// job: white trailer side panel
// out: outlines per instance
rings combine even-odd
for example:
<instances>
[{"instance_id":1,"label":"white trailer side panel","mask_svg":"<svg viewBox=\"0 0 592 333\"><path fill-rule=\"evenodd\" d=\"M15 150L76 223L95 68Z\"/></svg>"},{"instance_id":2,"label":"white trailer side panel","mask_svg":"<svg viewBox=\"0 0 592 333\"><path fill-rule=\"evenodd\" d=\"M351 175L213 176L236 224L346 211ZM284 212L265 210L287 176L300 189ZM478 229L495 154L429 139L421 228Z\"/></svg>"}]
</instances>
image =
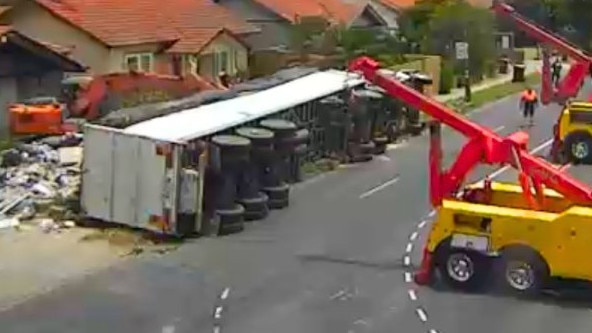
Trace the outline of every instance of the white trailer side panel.
<instances>
[{"instance_id":1,"label":"white trailer side panel","mask_svg":"<svg viewBox=\"0 0 592 333\"><path fill-rule=\"evenodd\" d=\"M94 125L85 125L85 143L84 156L85 172L83 176L82 193L82 206L88 217L150 230L161 232L161 226L157 224L150 224L151 217L163 217L167 212L165 208L165 198L172 197L170 192L175 193L176 189L166 185L165 179L167 172L166 157L157 153L158 142L145 138L127 134L117 129ZM173 229L176 222L173 218L170 222Z\"/></svg>"},{"instance_id":2,"label":"white trailer side panel","mask_svg":"<svg viewBox=\"0 0 592 333\"><path fill-rule=\"evenodd\" d=\"M84 170L82 179L81 202L83 208L88 216L101 220L110 221L111 217L112 179L113 166L112 149L113 132L100 129L95 127L87 126L84 131L85 143L83 154L83 162Z\"/></svg>"},{"instance_id":3,"label":"white trailer side panel","mask_svg":"<svg viewBox=\"0 0 592 333\"><path fill-rule=\"evenodd\" d=\"M119 223L125 223L135 226L139 223L136 217L137 197L139 188L137 186L137 178L135 173L135 169L139 160L139 146L138 138L123 135L119 133L114 133L112 142L113 156L112 154L113 174L113 193L112 212L111 221Z\"/></svg>"}]
</instances>

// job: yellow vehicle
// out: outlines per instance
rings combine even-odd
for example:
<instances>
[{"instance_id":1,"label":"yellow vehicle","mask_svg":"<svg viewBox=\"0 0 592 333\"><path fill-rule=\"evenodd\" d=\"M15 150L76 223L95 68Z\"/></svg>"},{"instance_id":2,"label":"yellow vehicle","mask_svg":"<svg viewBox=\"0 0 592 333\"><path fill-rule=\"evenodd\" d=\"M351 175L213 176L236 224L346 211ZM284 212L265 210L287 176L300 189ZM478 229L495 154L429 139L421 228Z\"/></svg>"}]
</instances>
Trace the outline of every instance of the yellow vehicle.
<instances>
[{"instance_id":1,"label":"yellow vehicle","mask_svg":"<svg viewBox=\"0 0 592 333\"><path fill-rule=\"evenodd\" d=\"M551 151L551 156L555 162L566 163L566 162L592 164L592 103L579 101L575 101L566 104L560 115L558 121L553 130L554 140Z\"/></svg>"},{"instance_id":2,"label":"yellow vehicle","mask_svg":"<svg viewBox=\"0 0 592 333\"><path fill-rule=\"evenodd\" d=\"M483 183L469 186L472 200L444 200L442 205L438 210L426 245L422 266L429 265L431 270L436 269L447 283L458 289L471 289L479 286L487 279L494 277L506 288L517 293L535 293L553 278L592 280L592 225L589 218L592 214L592 208L588 207L576 206L556 192L548 189L544 190L544 211L535 211L530 209L519 185L493 182L486 194ZM483 201L486 197L487 204L478 203Z\"/></svg>"}]
</instances>

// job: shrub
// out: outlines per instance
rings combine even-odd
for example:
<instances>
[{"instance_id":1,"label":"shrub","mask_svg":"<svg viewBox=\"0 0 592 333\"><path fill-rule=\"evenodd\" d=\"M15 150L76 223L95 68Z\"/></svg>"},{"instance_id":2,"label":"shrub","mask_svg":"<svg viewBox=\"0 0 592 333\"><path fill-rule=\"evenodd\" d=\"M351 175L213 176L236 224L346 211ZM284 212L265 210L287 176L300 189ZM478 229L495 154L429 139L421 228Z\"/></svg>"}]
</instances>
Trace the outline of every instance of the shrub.
<instances>
[{"instance_id":1,"label":"shrub","mask_svg":"<svg viewBox=\"0 0 592 333\"><path fill-rule=\"evenodd\" d=\"M447 62L443 62L442 67L440 73L440 82L438 94L449 94L454 86L454 69L451 64Z\"/></svg>"}]
</instances>

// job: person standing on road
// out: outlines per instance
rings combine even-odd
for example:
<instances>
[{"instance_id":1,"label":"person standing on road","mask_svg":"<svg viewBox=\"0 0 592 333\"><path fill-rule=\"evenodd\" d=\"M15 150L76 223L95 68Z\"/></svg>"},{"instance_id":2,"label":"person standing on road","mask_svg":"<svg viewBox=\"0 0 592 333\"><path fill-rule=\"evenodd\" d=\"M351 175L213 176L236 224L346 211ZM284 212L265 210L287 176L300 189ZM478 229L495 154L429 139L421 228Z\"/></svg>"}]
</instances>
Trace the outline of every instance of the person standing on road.
<instances>
[{"instance_id":1,"label":"person standing on road","mask_svg":"<svg viewBox=\"0 0 592 333\"><path fill-rule=\"evenodd\" d=\"M536 91L530 87L527 87L523 92L520 99L520 105L523 112L523 116L525 121L528 119L530 126L535 122L533 120L534 116L535 110L538 104L538 97Z\"/></svg>"},{"instance_id":2,"label":"person standing on road","mask_svg":"<svg viewBox=\"0 0 592 333\"><path fill-rule=\"evenodd\" d=\"M561 74L563 67L560 57L556 57L554 62L553 62L551 70L551 74L552 82L555 87L558 85Z\"/></svg>"}]
</instances>

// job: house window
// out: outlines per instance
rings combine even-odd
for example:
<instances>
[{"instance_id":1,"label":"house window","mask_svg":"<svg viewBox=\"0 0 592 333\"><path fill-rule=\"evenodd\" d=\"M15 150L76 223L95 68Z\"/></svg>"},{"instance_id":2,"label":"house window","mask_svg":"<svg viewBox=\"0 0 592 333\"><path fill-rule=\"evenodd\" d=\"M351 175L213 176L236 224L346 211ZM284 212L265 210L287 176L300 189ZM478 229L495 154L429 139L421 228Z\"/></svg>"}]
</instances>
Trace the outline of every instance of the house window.
<instances>
[{"instance_id":1,"label":"house window","mask_svg":"<svg viewBox=\"0 0 592 333\"><path fill-rule=\"evenodd\" d=\"M184 73L187 74L193 74L198 75L199 73L199 62L198 55L194 55L190 54L191 55L185 55L183 59L184 59Z\"/></svg>"},{"instance_id":2,"label":"house window","mask_svg":"<svg viewBox=\"0 0 592 333\"><path fill-rule=\"evenodd\" d=\"M214 69L215 73L213 74L217 75L221 72L223 71L228 73L229 67L229 56L228 52L224 51L220 52L218 52L214 53Z\"/></svg>"},{"instance_id":3,"label":"house window","mask_svg":"<svg viewBox=\"0 0 592 333\"><path fill-rule=\"evenodd\" d=\"M153 72L154 60L153 54L149 53L140 53L138 54L129 54L125 56L125 63L126 69L130 71L143 72Z\"/></svg>"}]
</instances>

